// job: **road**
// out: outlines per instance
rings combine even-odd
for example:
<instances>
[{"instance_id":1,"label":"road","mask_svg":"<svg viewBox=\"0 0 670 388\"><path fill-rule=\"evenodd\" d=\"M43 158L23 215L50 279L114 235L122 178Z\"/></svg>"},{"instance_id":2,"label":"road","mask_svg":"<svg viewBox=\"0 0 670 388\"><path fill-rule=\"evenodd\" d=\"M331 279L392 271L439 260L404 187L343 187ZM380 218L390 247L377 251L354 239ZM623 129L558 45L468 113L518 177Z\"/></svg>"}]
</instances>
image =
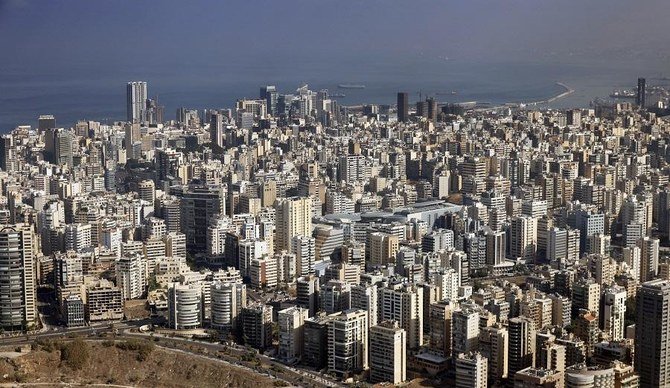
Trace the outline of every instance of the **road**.
<instances>
[{"instance_id":1,"label":"road","mask_svg":"<svg viewBox=\"0 0 670 388\"><path fill-rule=\"evenodd\" d=\"M242 362L241 357L250 353L247 349L237 346L233 346L175 337L175 338L142 333L133 331L144 325L151 324L151 319L118 322L113 324L103 323L77 328L59 328L27 335L3 336L0 340L1 345L21 345L32 344L35 340L56 339L64 339L76 336L83 337L117 333L115 339L130 339L134 338L151 339L155 337L159 338L156 346L172 351L178 351L202 358L223 363L255 373L264 374L284 381L292 385L317 388L328 387L340 387L344 385L316 373L291 367L284 364L273 358L260 354L255 353L255 357L263 364L267 364L271 368L262 368L251 362ZM209 354L202 354L199 350L206 349Z\"/></svg>"}]
</instances>

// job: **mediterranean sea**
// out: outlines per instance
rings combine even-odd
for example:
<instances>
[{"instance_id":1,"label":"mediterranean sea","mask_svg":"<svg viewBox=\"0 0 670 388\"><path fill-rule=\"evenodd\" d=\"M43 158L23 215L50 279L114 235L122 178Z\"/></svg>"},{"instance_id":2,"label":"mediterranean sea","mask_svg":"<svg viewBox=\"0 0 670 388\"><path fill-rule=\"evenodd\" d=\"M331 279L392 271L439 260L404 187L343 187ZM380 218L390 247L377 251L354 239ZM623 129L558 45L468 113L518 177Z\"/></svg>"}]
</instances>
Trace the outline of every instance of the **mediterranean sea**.
<instances>
[{"instance_id":1,"label":"mediterranean sea","mask_svg":"<svg viewBox=\"0 0 670 388\"><path fill-rule=\"evenodd\" d=\"M66 67L32 66L5 68L0 64L0 132L9 132L18 125L35 125L40 114L54 114L59 126L70 126L82 119L109 123L125 119L125 83L132 80L147 80L150 97L158 97L159 103L165 106L165 120L174 119L177 108L182 106L195 109L232 107L238 98L257 98L261 85L276 85L280 93L291 93L304 82L313 90L328 89L332 93L343 93L346 97L336 98L341 105L378 104L394 104L397 91L408 91L411 103L431 95L441 102L485 102L493 104L525 102L546 100L565 91L557 82L564 83L575 92L539 107L563 108L586 107L595 97L605 97L615 88L634 88L637 76L662 77L662 68L637 67L634 63L566 60L559 58L534 62L526 60L521 63L488 61L461 61L447 57L387 58L376 60L319 59L294 61L289 56L280 60L254 61L237 58L219 63L197 64L190 66L153 63L149 60L140 61L133 69L108 67L75 62ZM363 84L364 89L338 89L338 84Z\"/></svg>"}]
</instances>

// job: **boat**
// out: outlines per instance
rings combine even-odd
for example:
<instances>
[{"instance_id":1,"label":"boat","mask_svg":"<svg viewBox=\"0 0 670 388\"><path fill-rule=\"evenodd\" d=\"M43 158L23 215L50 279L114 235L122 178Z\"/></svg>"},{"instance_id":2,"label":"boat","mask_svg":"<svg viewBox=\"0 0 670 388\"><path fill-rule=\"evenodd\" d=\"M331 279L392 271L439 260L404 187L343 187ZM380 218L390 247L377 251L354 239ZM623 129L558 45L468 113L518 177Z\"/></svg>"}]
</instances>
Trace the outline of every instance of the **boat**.
<instances>
[{"instance_id":1,"label":"boat","mask_svg":"<svg viewBox=\"0 0 670 388\"><path fill-rule=\"evenodd\" d=\"M346 95L342 93L333 93L329 95L329 97L338 98L342 98L346 97Z\"/></svg>"},{"instance_id":2,"label":"boat","mask_svg":"<svg viewBox=\"0 0 670 388\"><path fill-rule=\"evenodd\" d=\"M364 89L365 87L365 85L359 84L340 84L339 83L338 88L345 89Z\"/></svg>"}]
</instances>

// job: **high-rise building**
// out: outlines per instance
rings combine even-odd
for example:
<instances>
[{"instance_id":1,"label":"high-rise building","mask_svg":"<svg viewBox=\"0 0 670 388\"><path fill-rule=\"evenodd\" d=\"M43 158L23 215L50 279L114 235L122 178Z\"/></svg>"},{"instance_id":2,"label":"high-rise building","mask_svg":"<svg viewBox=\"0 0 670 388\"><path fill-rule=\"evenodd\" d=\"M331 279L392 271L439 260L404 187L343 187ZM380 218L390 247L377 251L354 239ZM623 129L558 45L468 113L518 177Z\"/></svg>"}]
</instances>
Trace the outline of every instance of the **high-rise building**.
<instances>
[{"instance_id":1,"label":"high-rise building","mask_svg":"<svg viewBox=\"0 0 670 388\"><path fill-rule=\"evenodd\" d=\"M351 306L351 285L342 281L332 280L320 286L319 295L321 310L326 312L328 314L332 314L339 311L348 310Z\"/></svg>"},{"instance_id":2,"label":"high-rise building","mask_svg":"<svg viewBox=\"0 0 670 388\"><path fill-rule=\"evenodd\" d=\"M196 284L184 284L174 283L168 289L168 295L169 327L174 330L191 329L201 327L204 314L203 304L202 297L203 299L202 287Z\"/></svg>"},{"instance_id":3,"label":"high-rise building","mask_svg":"<svg viewBox=\"0 0 670 388\"><path fill-rule=\"evenodd\" d=\"M486 234L486 264L493 267L501 265L505 262L506 248L506 244L505 233L502 231L491 231Z\"/></svg>"},{"instance_id":4,"label":"high-rise building","mask_svg":"<svg viewBox=\"0 0 670 388\"><path fill-rule=\"evenodd\" d=\"M574 283L572 287L572 316L576 316L582 309L598 314L599 313L600 293L600 285L592 279L580 280Z\"/></svg>"},{"instance_id":5,"label":"high-rise building","mask_svg":"<svg viewBox=\"0 0 670 388\"><path fill-rule=\"evenodd\" d=\"M636 241L637 245L640 249L640 277L639 275L640 282L646 282L654 279L658 273L659 257L659 239L648 237L644 237Z\"/></svg>"},{"instance_id":6,"label":"high-rise building","mask_svg":"<svg viewBox=\"0 0 670 388\"><path fill-rule=\"evenodd\" d=\"M407 345L408 349L416 349L423 345L423 289L415 285L407 284L394 284L380 290L379 302L381 307L380 315L382 320L395 320L407 333Z\"/></svg>"},{"instance_id":7,"label":"high-rise building","mask_svg":"<svg viewBox=\"0 0 670 388\"><path fill-rule=\"evenodd\" d=\"M224 146L225 139L224 118L223 114L219 113L213 113L210 118L210 141L214 144L220 147Z\"/></svg>"},{"instance_id":8,"label":"high-rise building","mask_svg":"<svg viewBox=\"0 0 670 388\"><path fill-rule=\"evenodd\" d=\"M452 315L452 356L455 357L459 354L478 350L479 332L479 326L480 316L478 312L469 308L455 310Z\"/></svg>"},{"instance_id":9,"label":"high-rise building","mask_svg":"<svg viewBox=\"0 0 670 388\"><path fill-rule=\"evenodd\" d=\"M375 326L378 322L378 289L376 285L362 284L358 284L351 287L351 308L364 310L369 312L369 326Z\"/></svg>"},{"instance_id":10,"label":"high-rise building","mask_svg":"<svg viewBox=\"0 0 670 388\"><path fill-rule=\"evenodd\" d=\"M534 262L537 249L537 219L524 215L522 216L512 218L510 229L510 256L514 259L520 258L527 262Z\"/></svg>"},{"instance_id":11,"label":"high-rise building","mask_svg":"<svg viewBox=\"0 0 670 388\"><path fill-rule=\"evenodd\" d=\"M147 83L141 81L127 82L127 91L126 95L127 99L127 121L131 123L137 123L143 121L145 116L146 104L148 94L147 89Z\"/></svg>"},{"instance_id":12,"label":"high-rise building","mask_svg":"<svg viewBox=\"0 0 670 388\"><path fill-rule=\"evenodd\" d=\"M397 95L397 112L398 122L404 123L408 122L409 116L409 106L408 93L404 92L399 92Z\"/></svg>"},{"instance_id":13,"label":"high-rise building","mask_svg":"<svg viewBox=\"0 0 670 388\"><path fill-rule=\"evenodd\" d=\"M0 229L0 282L0 326L3 330L18 330L30 328L35 324L37 318L36 289L35 236L30 227L19 224Z\"/></svg>"},{"instance_id":14,"label":"high-rise building","mask_svg":"<svg viewBox=\"0 0 670 388\"><path fill-rule=\"evenodd\" d=\"M62 165L73 166L73 134L68 130L60 128L49 128L44 133L44 139L45 145L44 154L45 160L57 165Z\"/></svg>"},{"instance_id":15,"label":"high-rise building","mask_svg":"<svg viewBox=\"0 0 670 388\"><path fill-rule=\"evenodd\" d=\"M637 292L635 342L635 370L640 376L640 387L650 387L657 388L670 386L670 326L667 322L670 318L670 281L660 279L643 283Z\"/></svg>"},{"instance_id":16,"label":"high-rise building","mask_svg":"<svg viewBox=\"0 0 670 388\"><path fill-rule=\"evenodd\" d=\"M43 132L48 130L51 129L55 129L56 127L56 121L54 116L52 115L40 115L38 118L38 128L39 132Z\"/></svg>"},{"instance_id":17,"label":"high-rise building","mask_svg":"<svg viewBox=\"0 0 670 388\"><path fill-rule=\"evenodd\" d=\"M246 344L260 350L264 349L272 344L272 306L259 303L248 306L242 309L240 316L242 331L243 336Z\"/></svg>"},{"instance_id":18,"label":"high-rise building","mask_svg":"<svg viewBox=\"0 0 670 388\"><path fill-rule=\"evenodd\" d=\"M275 251L280 252L283 250L291 252L291 240L295 235L312 236L312 198L292 197L279 200L275 203L276 215L275 225L276 225Z\"/></svg>"},{"instance_id":19,"label":"high-rise building","mask_svg":"<svg viewBox=\"0 0 670 388\"><path fill-rule=\"evenodd\" d=\"M487 358L488 362L488 378L491 383L498 382L507 377L508 369L508 351L509 341L507 328L498 325L491 327L485 327L480 330L479 339L479 349L483 356Z\"/></svg>"},{"instance_id":20,"label":"high-rise building","mask_svg":"<svg viewBox=\"0 0 670 388\"><path fill-rule=\"evenodd\" d=\"M625 335L625 328L624 321L626 309L626 304L627 294L625 288L618 286L612 286L604 290L602 297L601 307L602 311L600 315L601 325L602 330L607 334L612 341L618 341L624 339Z\"/></svg>"},{"instance_id":21,"label":"high-rise building","mask_svg":"<svg viewBox=\"0 0 670 388\"><path fill-rule=\"evenodd\" d=\"M278 99L278 95L277 91L276 86L272 85L268 85L260 87L260 99L266 101L266 108L268 113L276 117L278 114L277 105Z\"/></svg>"},{"instance_id":22,"label":"high-rise building","mask_svg":"<svg viewBox=\"0 0 670 388\"><path fill-rule=\"evenodd\" d=\"M532 319L525 317L518 317L509 319L509 345L508 349L509 353L508 360L509 364L509 377L513 378L516 372L529 367L532 367L534 363L535 341L535 334L536 332L534 322Z\"/></svg>"},{"instance_id":23,"label":"high-rise building","mask_svg":"<svg viewBox=\"0 0 670 388\"><path fill-rule=\"evenodd\" d=\"M242 308L246 307L247 298L246 295L246 285L235 283L225 283L216 281L210 284L210 295L211 325L213 329L220 330L231 330L237 326L237 320Z\"/></svg>"},{"instance_id":24,"label":"high-rise building","mask_svg":"<svg viewBox=\"0 0 670 388\"><path fill-rule=\"evenodd\" d=\"M303 353L304 323L308 317L308 310L300 307L290 307L278 312L279 342L278 355L280 359L289 362L300 359Z\"/></svg>"},{"instance_id":25,"label":"high-rise building","mask_svg":"<svg viewBox=\"0 0 670 388\"><path fill-rule=\"evenodd\" d=\"M175 193L181 200L181 227L186 239L186 244L189 249L200 252L205 252L207 247L207 228L219 215L224 213L225 205L225 193L221 188L194 186Z\"/></svg>"},{"instance_id":26,"label":"high-rise building","mask_svg":"<svg viewBox=\"0 0 670 388\"><path fill-rule=\"evenodd\" d=\"M372 265L384 265L392 262L399 248L399 240L397 236L380 232L374 232L372 233L368 233L367 238L366 249L369 253L369 263Z\"/></svg>"},{"instance_id":27,"label":"high-rise building","mask_svg":"<svg viewBox=\"0 0 670 388\"><path fill-rule=\"evenodd\" d=\"M475 352L470 353L462 353L457 355L455 359L456 379L455 388L488 388L488 360L479 353Z\"/></svg>"},{"instance_id":28,"label":"high-rise building","mask_svg":"<svg viewBox=\"0 0 670 388\"><path fill-rule=\"evenodd\" d=\"M388 382L396 386L406 380L406 364L407 352L406 343L407 339L405 330L399 327L396 321L384 321L378 325L370 327L369 334L370 349L369 347L370 379L372 383Z\"/></svg>"},{"instance_id":29,"label":"high-rise building","mask_svg":"<svg viewBox=\"0 0 670 388\"><path fill-rule=\"evenodd\" d=\"M341 378L353 374L358 373L368 368L368 312L363 310L347 310L329 316L328 327L328 371Z\"/></svg>"},{"instance_id":30,"label":"high-rise building","mask_svg":"<svg viewBox=\"0 0 670 388\"><path fill-rule=\"evenodd\" d=\"M640 109L644 109L646 106L646 79L644 78L638 78L637 90L636 99L636 104Z\"/></svg>"},{"instance_id":31,"label":"high-rise building","mask_svg":"<svg viewBox=\"0 0 670 388\"><path fill-rule=\"evenodd\" d=\"M302 235L295 235L290 240L290 252L296 255L296 272L297 276L306 276L312 274L314 271L314 264L316 260L316 240L314 237Z\"/></svg>"},{"instance_id":32,"label":"high-rise building","mask_svg":"<svg viewBox=\"0 0 670 388\"><path fill-rule=\"evenodd\" d=\"M132 254L130 255L124 256L117 260L116 265L116 273L117 285L121 290L125 299L137 299L142 297L146 289L147 281L147 263L145 257L139 254Z\"/></svg>"},{"instance_id":33,"label":"high-rise building","mask_svg":"<svg viewBox=\"0 0 670 388\"><path fill-rule=\"evenodd\" d=\"M319 278L313 275L299 277L296 282L297 295L296 304L308 310L308 316L313 317L319 308L318 298L319 282Z\"/></svg>"}]
</instances>

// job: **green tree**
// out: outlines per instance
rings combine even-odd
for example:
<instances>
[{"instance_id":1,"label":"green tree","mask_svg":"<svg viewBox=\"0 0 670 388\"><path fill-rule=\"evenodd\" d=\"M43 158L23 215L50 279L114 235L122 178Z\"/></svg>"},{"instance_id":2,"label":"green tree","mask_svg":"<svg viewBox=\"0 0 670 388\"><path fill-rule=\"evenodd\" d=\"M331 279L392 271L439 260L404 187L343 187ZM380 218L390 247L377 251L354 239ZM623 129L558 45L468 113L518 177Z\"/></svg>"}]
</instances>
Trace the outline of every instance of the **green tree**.
<instances>
[{"instance_id":1,"label":"green tree","mask_svg":"<svg viewBox=\"0 0 670 388\"><path fill-rule=\"evenodd\" d=\"M87 364L89 357L89 345L79 337L61 347L61 361L73 369L82 369Z\"/></svg>"}]
</instances>

